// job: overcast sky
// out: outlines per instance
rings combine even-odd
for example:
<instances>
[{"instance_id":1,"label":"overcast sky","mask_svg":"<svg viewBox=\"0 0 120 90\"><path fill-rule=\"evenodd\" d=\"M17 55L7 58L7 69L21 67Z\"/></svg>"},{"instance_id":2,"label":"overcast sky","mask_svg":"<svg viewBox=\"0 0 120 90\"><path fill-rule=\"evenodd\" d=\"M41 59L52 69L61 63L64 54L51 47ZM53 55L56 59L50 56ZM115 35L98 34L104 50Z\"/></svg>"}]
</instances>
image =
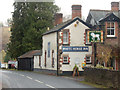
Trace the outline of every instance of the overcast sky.
<instances>
[{"instance_id":1,"label":"overcast sky","mask_svg":"<svg viewBox=\"0 0 120 90\"><path fill-rule=\"evenodd\" d=\"M88 14L90 9L97 9L110 10L111 8L111 2L113 1L117 2L120 1L120 0L55 0L55 2L61 9L61 11L59 12L63 13L64 16L69 15L71 15L71 6L74 4L81 4L82 6L82 16L86 17L85 18L85 20ZM13 4L14 0L1 0L0 5L0 13L1 11L0 16L0 22L5 22L7 19L12 17L11 12L15 11L14 10L13 7L14 9Z\"/></svg>"}]
</instances>

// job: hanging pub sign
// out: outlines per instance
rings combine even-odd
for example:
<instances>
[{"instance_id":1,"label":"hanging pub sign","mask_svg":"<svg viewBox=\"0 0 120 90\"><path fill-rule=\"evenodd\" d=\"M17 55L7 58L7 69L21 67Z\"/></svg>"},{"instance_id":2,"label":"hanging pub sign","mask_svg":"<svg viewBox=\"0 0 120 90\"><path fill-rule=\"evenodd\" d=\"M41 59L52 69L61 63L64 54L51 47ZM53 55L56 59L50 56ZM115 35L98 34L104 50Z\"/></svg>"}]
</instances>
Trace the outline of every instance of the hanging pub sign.
<instances>
[{"instance_id":1,"label":"hanging pub sign","mask_svg":"<svg viewBox=\"0 0 120 90\"><path fill-rule=\"evenodd\" d=\"M87 38L88 42L103 42L103 31L88 31L87 34Z\"/></svg>"},{"instance_id":2,"label":"hanging pub sign","mask_svg":"<svg viewBox=\"0 0 120 90\"><path fill-rule=\"evenodd\" d=\"M77 46L79 47L73 46L74 47L68 46L63 46L62 48L62 52L88 52L89 50L89 48L85 46Z\"/></svg>"}]
</instances>

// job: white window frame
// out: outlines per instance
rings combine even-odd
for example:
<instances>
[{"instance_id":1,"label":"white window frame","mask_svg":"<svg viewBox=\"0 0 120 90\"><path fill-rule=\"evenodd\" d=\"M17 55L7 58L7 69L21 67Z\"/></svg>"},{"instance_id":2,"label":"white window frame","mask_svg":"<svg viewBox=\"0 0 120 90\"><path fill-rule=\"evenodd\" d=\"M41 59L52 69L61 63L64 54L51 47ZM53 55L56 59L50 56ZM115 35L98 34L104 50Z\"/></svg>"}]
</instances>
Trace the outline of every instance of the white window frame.
<instances>
[{"instance_id":1,"label":"white window frame","mask_svg":"<svg viewBox=\"0 0 120 90\"><path fill-rule=\"evenodd\" d=\"M69 32L65 31L63 33L63 44L68 44L69 40ZM65 32L66 34L64 37ZM65 36L66 36L66 37L65 38ZM66 39L66 40L65 41L65 39Z\"/></svg>"},{"instance_id":2,"label":"white window frame","mask_svg":"<svg viewBox=\"0 0 120 90\"><path fill-rule=\"evenodd\" d=\"M115 22L108 22L107 23L108 26L108 23L110 23L110 28L107 27L107 37L115 37ZM111 30L114 29L114 35L108 35L108 30L109 28L111 34ZM111 23L114 23L114 28L111 27Z\"/></svg>"},{"instance_id":3,"label":"white window frame","mask_svg":"<svg viewBox=\"0 0 120 90\"><path fill-rule=\"evenodd\" d=\"M63 64L69 64L68 60L68 56L63 56L63 60ZM64 58L67 57L67 61L64 61L65 59Z\"/></svg>"},{"instance_id":4,"label":"white window frame","mask_svg":"<svg viewBox=\"0 0 120 90\"><path fill-rule=\"evenodd\" d=\"M91 61L91 56L86 56L86 64L93 63ZM89 57L90 58L89 62L87 61L87 57Z\"/></svg>"}]
</instances>

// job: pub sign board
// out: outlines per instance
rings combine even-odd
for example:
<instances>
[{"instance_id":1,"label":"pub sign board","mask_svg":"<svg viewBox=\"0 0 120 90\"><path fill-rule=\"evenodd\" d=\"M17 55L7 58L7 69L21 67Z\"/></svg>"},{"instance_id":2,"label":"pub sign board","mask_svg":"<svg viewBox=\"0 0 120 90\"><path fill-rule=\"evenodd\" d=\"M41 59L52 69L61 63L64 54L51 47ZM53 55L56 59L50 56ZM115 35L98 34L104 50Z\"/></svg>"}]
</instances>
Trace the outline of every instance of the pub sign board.
<instances>
[{"instance_id":1,"label":"pub sign board","mask_svg":"<svg viewBox=\"0 0 120 90\"><path fill-rule=\"evenodd\" d=\"M89 48L85 46L63 46L62 48L62 52L88 52L89 50Z\"/></svg>"},{"instance_id":2,"label":"pub sign board","mask_svg":"<svg viewBox=\"0 0 120 90\"><path fill-rule=\"evenodd\" d=\"M89 31L88 30L87 35L88 42L103 42L103 31Z\"/></svg>"}]
</instances>

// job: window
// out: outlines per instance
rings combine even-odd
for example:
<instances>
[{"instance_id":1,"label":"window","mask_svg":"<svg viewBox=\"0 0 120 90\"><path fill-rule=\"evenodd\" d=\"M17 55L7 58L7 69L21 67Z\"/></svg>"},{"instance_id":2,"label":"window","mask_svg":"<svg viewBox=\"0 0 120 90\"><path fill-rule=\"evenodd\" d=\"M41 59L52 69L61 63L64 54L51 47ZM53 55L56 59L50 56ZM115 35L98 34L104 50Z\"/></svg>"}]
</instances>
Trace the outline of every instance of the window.
<instances>
[{"instance_id":1,"label":"window","mask_svg":"<svg viewBox=\"0 0 120 90\"><path fill-rule=\"evenodd\" d=\"M39 56L39 65L41 68L41 56Z\"/></svg>"},{"instance_id":2,"label":"window","mask_svg":"<svg viewBox=\"0 0 120 90\"><path fill-rule=\"evenodd\" d=\"M91 56L86 56L86 64L91 64Z\"/></svg>"},{"instance_id":3,"label":"window","mask_svg":"<svg viewBox=\"0 0 120 90\"><path fill-rule=\"evenodd\" d=\"M69 32L65 31L63 33L63 44L68 44L69 36Z\"/></svg>"},{"instance_id":4,"label":"window","mask_svg":"<svg viewBox=\"0 0 120 90\"><path fill-rule=\"evenodd\" d=\"M44 65L46 68L46 54L47 54L45 49L45 60Z\"/></svg>"},{"instance_id":5,"label":"window","mask_svg":"<svg viewBox=\"0 0 120 90\"><path fill-rule=\"evenodd\" d=\"M48 59L50 56L50 42L48 42Z\"/></svg>"},{"instance_id":6,"label":"window","mask_svg":"<svg viewBox=\"0 0 120 90\"><path fill-rule=\"evenodd\" d=\"M68 60L68 56L64 56L63 59L63 64L69 64Z\"/></svg>"},{"instance_id":7,"label":"window","mask_svg":"<svg viewBox=\"0 0 120 90\"><path fill-rule=\"evenodd\" d=\"M54 50L52 50L52 68L54 68Z\"/></svg>"},{"instance_id":8,"label":"window","mask_svg":"<svg viewBox=\"0 0 120 90\"><path fill-rule=\"evenodd\" d=\"M115 37L115 23L113 22L108 22L107 25L107 37Z\"/></svg>"}]
</instances>

